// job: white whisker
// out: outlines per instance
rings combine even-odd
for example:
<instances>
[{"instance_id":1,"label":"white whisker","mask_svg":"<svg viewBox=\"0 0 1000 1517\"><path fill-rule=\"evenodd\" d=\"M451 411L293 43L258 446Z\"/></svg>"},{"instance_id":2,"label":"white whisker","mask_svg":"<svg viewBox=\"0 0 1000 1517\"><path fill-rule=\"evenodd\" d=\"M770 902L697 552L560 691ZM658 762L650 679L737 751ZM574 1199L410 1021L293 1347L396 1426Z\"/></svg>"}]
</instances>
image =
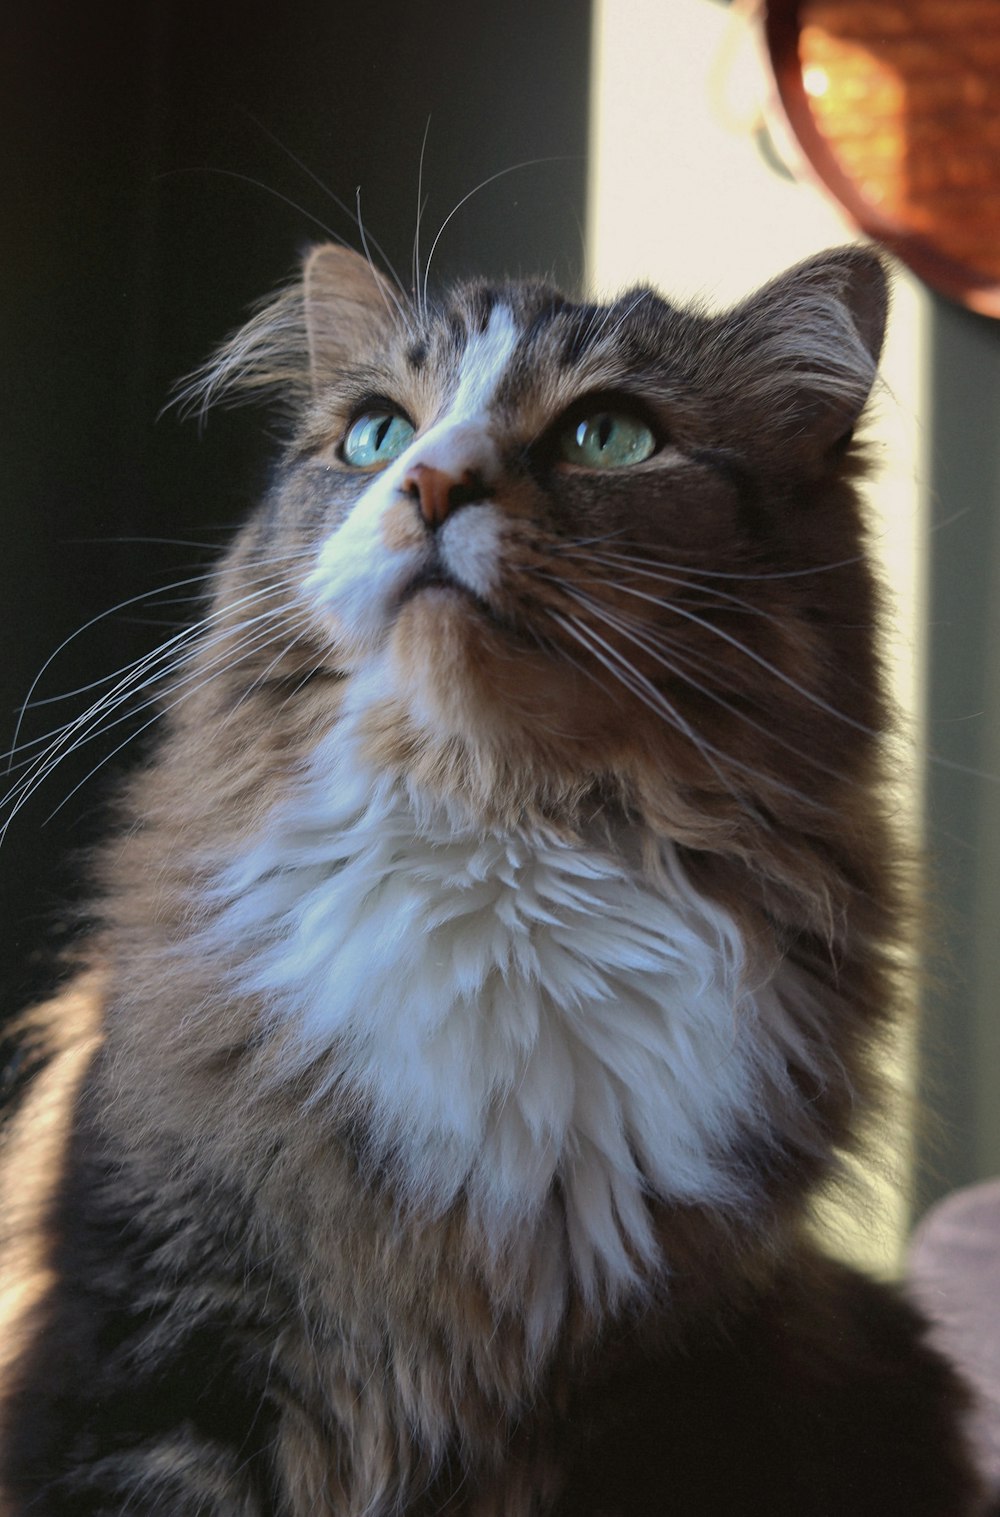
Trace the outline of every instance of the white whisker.
<instances>
[{"instance_id":1,"label":"white whisker","mask_svg":"<svg viewBox=\"0 0 1000 1517\"><path fill-rule=\"evenodd\" d=\"M290 197L267 183L245 173L211 165L204 165L196 168L180 168L165 171L157 177L162 178L178 176L184 174L204 174L227 178L247 184L262 191L283 203L320 228L327 237L341 245L346 245L346 239L332 229L328 224Z\"/></svg>"},{"instance_id":2,"label":"white whisker","mask_svg":"<svg viewBox=\"0 0 1000 1517\"><path fill-rule=\"evenodd\" d=\"M701 627L727 643L805 699L849 727L869 737L877 736L873 729L840 711L816 692L810 690L748 645L721 627L678 603L671 600L670 607L681 618ZM661 600L624 583L618 587L625 593L657 605L664 604Z\"/></svg>"},{"instance_id":3,"label":"white whisker","mask_svg":"<svg viewBox=\"0 0 1000 1517\"><path fill-rule=\"evenodd\" d=\"M154 597L182 585L195 584L200 586L202 593L192 596L190 600L204 600L205 580L202 575L176 582L160 591L152 590L130 598L102 612L74 631L48 657L36 675L22 705L15 729L13 746L2 757L13 757L23 745L17 741L26 711L78 696L102 685L130 678L149 660L159 658L177 642L194 636L231 610L258 596L289 588L293 582L278 580L240 598L227 608L222 608L193 624L187 623L167 642L118 670L71 691L32 700L31 696L46 671L62 651L74 640L99 622L119 613L128 606ZM171 604L180 602L166 601L161 604ZM40 739L32 739L32 745Z\"/></svg>"},{"instance_id":4,"label":"white whisker","mask_svg":"<svg viewBox=\"0 0 1000 1517\"><path fill-rule=\"evenodd\" d=\"M442 222L432 242L425 267L422 290L422 310L427 310L430 271L435 252L443 234L453 218L474 196L499 179L523 169L549 163L563 161L560 156L556 155L521 161L502 169L482 180L459 200Z\"/></svg>"},{"instance_id":5,"label":"white whisker","mask_svg":"<svg viewBox=\"0 0 1000 1517\"><path fill-rule=\"evenodd\" d=\"M641 290L621 315L609 332L605 331L614 310L613 306L607 308L603 315L603 319L594 333L594 338L605 336L610 340L616 336L633 312L641 304L650 298L653 293L649 290Z\"/></svg>"},{"instance_id":6,"label":"white whisker","mask_svg":"<svg viewBox=\"0 0 1000 1517\"><path fill-rule=\"evenodd\" d=\"M616 564L623 566L634 566L652 574L662 569L679 574L692 574L703 579L720 579L750 582L804 578L856 565L864 561L863 556L859 555L797 570L759 572L750 570L740 571L724 571L709 569L699 565L684 565L665 562L651 554L656 550L646 549L644 554L631 555L622 553L613 553L608 556L614 559Z\"/></svg>"},{"instance_id":7,"label":"white whisker","mask_svg":"<svg viewBox=\"0 0 1000 1517\"><path fill-rule=\"evenodd\" d=\"M675 587L679 590L693 592L698 596L697 605L703 609L727 609L731 607L765 621L783 625L782 618L764 610L744 598L712 586L706 589L688 576L666 573L652 568L639 570L629 568L633 578L649 579ZM620 567L614 555L599 553L588 555L588 563L616 570ZM659 598L650 596L652 602L664 609L670 609L683 602L672 596ZM615 580L615 587L628 594L629 581ZM710 593L715 598L711 601L706 598Z\"/></svg>"},{"instance_id":8,"label":"white whisker","mask_svg":"<svg viewBox=\"0 0 1000 1517\"><path fill-rule=\"evenodd\" d=\"M704 741L656 686L632 667L614 648L593 629L584 626L576 616L563 617L561 613L550 610L548 614L571 635L627 689L652 711L666 720L677 731L689 739L700 752L725 788L747 809L746 798L740 795L729 778L714 761L714 757L727 758Z\"/></svg>"},{"instance_id":9,"label":"white whisker","mask_svg":"<svg viewBox=\"0 0 1000 1517\"><path fill-rule=\"evenodd\" d=\"M426 205L423 193L423 181L426 150L432 116L428 114L421 143L418 166L416 215L412 253L411 281L414 298L417 304L417 315L422 319L426 319L426 308L421 299L420 236L423 215Z\"/></svg>"},{"instance_id":10,"label":"white whisker","mask_svg":"<svg viewBox=\"0 0 1000 1517\"><path fill-rule=\"evenodd\" d=\"M833 778L840 778L841 771L828 766L815 756L805 753L774 730L753 718L749 713L726 699L719 690L703 683L677 665L687 664L703 673L710 672L705 665L682 651L671 648L671 657L667 658L660 647L651 641L649 628L631 618L612 612L590 595L564 587L565 592L585 606L595 616L647 654L684 684L697 691L742 722L797 758ZM795 790L785 792L804 800L810 799Z\"/></svg>"},{"instance_id":11,"label":"white whisker","mask_svg":"<svg viewBox=\"0 0 1000 1517\"><path fill-rule=\"evenodd\" d=\"M287 617L286 606L272 607L233 628L224 627L207 641L201 640L207 628L229 616L241 606L254 603L264 597L289 588L291 581L279 580L247 593L228 606L220 607L200 622L177 633L152 652L135 661L116 677L116 683L82 714L56 731L43 751L30 761L26 772L0 801L7 815L0 832L1 839L17 812L60 763L85 743L128 718L131 711L111 722L107 719L123 705L128 704L133 711L151 685L161 685L173 670L180 668L185 660L184 650L193 646L203 653L217 643L227 643L226 657L217 661L220 668L242 649L247 639L231 641L234 631L241 634L258 623ZM177 684L175 690L202 672L196 671Z\"/></svg>"},{"instance_id":12,"label":"white whisker","mask_svg":"<svg viewBox=\"0 0 1000 1517\"><path fill-rule=\"evenodd\" d=\"M66 637L46 659L36 674L22 703L15 725L10 753L15 754L18 748L20 733L26 711L31 707L33 695L45 673L62 651L89 629L128 607L149 599L153 596L203 582L203 576L192 576L175 582L158 590L148 590L124 600L92 617Z\"/></svg>"},{"instance_id":13,"label":"white whisker","mask_svg":"<svg viewBox=\"0 0 1000 1517\"><path fill-rule=\"evenodd\" d=\"M361 212L361 188L359 184L356 188L356 219L363 252L372 274L376 286L391 321L394 307L396 317L405 330L412 334L414 329L411 319L395 289L380 274L372 258ZM393 277L397 286L400 282L393 271Z\"/></svg>"},{"instance_id":14,"label":"white whisker","mask_svg":"<svg viewBox=\"0 0 1000 1517\"><path fill-rule=\"evenodd\" d=\"M347 202L340 198L310 166L291 149L264 123L252 113L248 113L255 126L276 145L296 167L312 181L331 202L349 218L354 219L351 209ZM381 243L370 233L366 239L378 254L384 266L399 285L398 275ZM347 245L345 238L338 237L334 239L343 245Z\"/></svg>"},{"instance_id":15,"label":"white whisker","mask_svg":"<svg viewBox=\"0 0 1000 1517\"><path fill-rule=\"evenodd\" d=\"M60 801L45 820L50 821L84 785L88 783L98 771L112 761L125 747L134 742L150 727L159 721L184 700L188 699L217 676L218 668L230 668L230 660L221 658L216 661L216 666L197 683L157 711L136 731L130 734L108 754L104 755L100 760ZM255 654L277 639L266 636L249 650ZM233 651L245 651L244 646L238 645ZM290 645L286 643L282 650L282 656ZM174 689L179 689L186 681L181 681ZM6 824L0 836L6 829Z\"/></svg>"}]
</instances>

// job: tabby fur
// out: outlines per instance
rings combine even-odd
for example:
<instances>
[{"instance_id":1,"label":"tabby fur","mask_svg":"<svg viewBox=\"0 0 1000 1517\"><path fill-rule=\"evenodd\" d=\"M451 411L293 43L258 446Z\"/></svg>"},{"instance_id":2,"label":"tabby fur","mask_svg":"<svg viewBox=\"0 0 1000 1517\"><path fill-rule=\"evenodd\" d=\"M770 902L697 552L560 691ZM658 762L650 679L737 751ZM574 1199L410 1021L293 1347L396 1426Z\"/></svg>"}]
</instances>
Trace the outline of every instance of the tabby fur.
<instances>
[{"instance_id":1,"label":"tabby fur","mask_svg":"<svg viewBox=\"0 0 1000 1517\"><path fill-rule=\"evenodd\" d=\"M902 898L883 782L890 722L879 669L880 611L857 486L864 458L852 435L874 381L886 309L884 270L869 251L845 249L803 263L727 314L677 308L644 287L606 305L578 304L542 283L464 284L432 302L406 296L352 252L314 249L300 278L234 337L189 389L193 405L270 397L288 416L288 441L269 494L214 572L209 614L164 662L157 750L125 788L112 838L97 861L98 919L82 977L32 1021L50 1056L11 1128L6 1163L14 1286L3 1398L3 1484L9 1517L431 1517L723 1517L973 1517L981 1498L961 1434L962 1390L902 1298L817 1255L807 1214L879 1100L875 1053L896 1012ZM578 468L559 455L565 427L594 410L624 408L650 424L657 451L628 469ZM381 471L350 469L342 451L351 421L375 406L409 417L416 439Z\"/></svg>"}]
</instances>

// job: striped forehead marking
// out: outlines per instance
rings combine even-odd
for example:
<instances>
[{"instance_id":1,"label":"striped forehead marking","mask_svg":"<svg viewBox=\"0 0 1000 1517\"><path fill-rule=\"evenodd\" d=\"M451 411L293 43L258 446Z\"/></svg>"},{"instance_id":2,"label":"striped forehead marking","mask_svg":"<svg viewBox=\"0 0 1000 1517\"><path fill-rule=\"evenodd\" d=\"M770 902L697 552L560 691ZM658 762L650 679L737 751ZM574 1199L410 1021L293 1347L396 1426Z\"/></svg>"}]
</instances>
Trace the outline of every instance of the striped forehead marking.
<instances>
[{"instance_id":1,"label":"striped forehead marking","mask_svg":"<svg viewBox=\"0 0 1000 1517\"><path fill-rule=\"evenodd\" d=\"M487 409L497 390L518 342L519 332L511 308L499 303L492 308L485 330L470 337L461 359L456 390L449 411L452 416L469 416L478 414Z\"/></svg>"}]
</instances>

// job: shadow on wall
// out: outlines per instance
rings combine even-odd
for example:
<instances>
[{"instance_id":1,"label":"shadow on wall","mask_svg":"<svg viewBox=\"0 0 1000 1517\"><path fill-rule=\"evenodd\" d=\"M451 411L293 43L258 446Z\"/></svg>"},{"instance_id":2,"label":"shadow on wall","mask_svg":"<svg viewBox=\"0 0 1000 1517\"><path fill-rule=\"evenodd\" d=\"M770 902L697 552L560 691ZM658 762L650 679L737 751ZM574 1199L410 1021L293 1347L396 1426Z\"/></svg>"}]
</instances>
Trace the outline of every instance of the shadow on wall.
<instances>
[{"instance_id":1,"label":"shadow on wall","mask_svg":"<svg viewBox=\"0 0 1000 1517\"><path fill-rule=\"evenodd\" d=\"M0 55L0 139L11 147L3 171L3 299L5 551L2 606L7 619L0 706L7 735L34 678L54 649L92 619L146 590L162 592L95 623L46 669L21 734L27 742L79 714L92 695L53 701L143 654L198 612L192 579L265 484L273 443L259 417L215 414L203 440L172 413L157 418L174 385L244 317L247 306L283 281L307 244L331 234L358 244L357 228L324 187L352 203L359 184L365 223L408 283L418 192L426 196L422 248L452 207L481 181L526 160L547 159L505 175L472 197L450 223L434 257L437 273L547 271L572 284L582 271L590 6L569 0L478 9L455 0L424 8L387 0L376 30L361 9L307 1L280 15L270 4L200 6L173 0L151 6L68 7L44 0L18 17L18 36ZM39 992L52 976L52 950L71 926L65 908L88 846L101 830L109 776L125 755L90 774L130 731L125 723L72 755L17 817L0 850L4 1011ZM429 120L422 186L417 170Z\"/></svg>"}]
</instances>

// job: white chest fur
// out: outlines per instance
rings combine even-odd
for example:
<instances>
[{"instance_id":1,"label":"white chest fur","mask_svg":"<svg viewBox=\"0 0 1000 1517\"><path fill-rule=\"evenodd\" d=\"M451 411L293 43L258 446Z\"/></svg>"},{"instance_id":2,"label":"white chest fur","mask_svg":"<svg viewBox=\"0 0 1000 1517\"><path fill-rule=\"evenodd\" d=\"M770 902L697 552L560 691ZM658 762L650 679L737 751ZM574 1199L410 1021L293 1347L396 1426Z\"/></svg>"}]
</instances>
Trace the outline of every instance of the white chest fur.
<instances>
[{"instance_id":1,"label":"white chest fur","mask_svg":"<svg viewBox=\"0 0 1000 1517\"><path fill-rule=\"evenodd\" d=\"M775 983L748 987L741 940L731 918L693 889L667 846L658 880L645 875L609 847L573 845L543 827L490 832L362 771L347 739L335 733L317 755L311 779L293 803L274 813L256 845L219 880L225 903L213 933L241 963L241 984L266 996L275 1020L290 1029L289 1074L320 1054L332 1055L332 1077L349 1080L374 1114L375 1140L391 1152L411 1202L438 1211L464 1190L473 1215L498 1248L539 1221L558 1183L564 1201L570 1254L582 1287L624 1288L655 1254L645 1201L649 1194L731 1208L747 1205L727 1161L735 1139L768 1129L776 1097L789 1092L785 1061L796 1038Z\"/></svg>"}]
</instances>

